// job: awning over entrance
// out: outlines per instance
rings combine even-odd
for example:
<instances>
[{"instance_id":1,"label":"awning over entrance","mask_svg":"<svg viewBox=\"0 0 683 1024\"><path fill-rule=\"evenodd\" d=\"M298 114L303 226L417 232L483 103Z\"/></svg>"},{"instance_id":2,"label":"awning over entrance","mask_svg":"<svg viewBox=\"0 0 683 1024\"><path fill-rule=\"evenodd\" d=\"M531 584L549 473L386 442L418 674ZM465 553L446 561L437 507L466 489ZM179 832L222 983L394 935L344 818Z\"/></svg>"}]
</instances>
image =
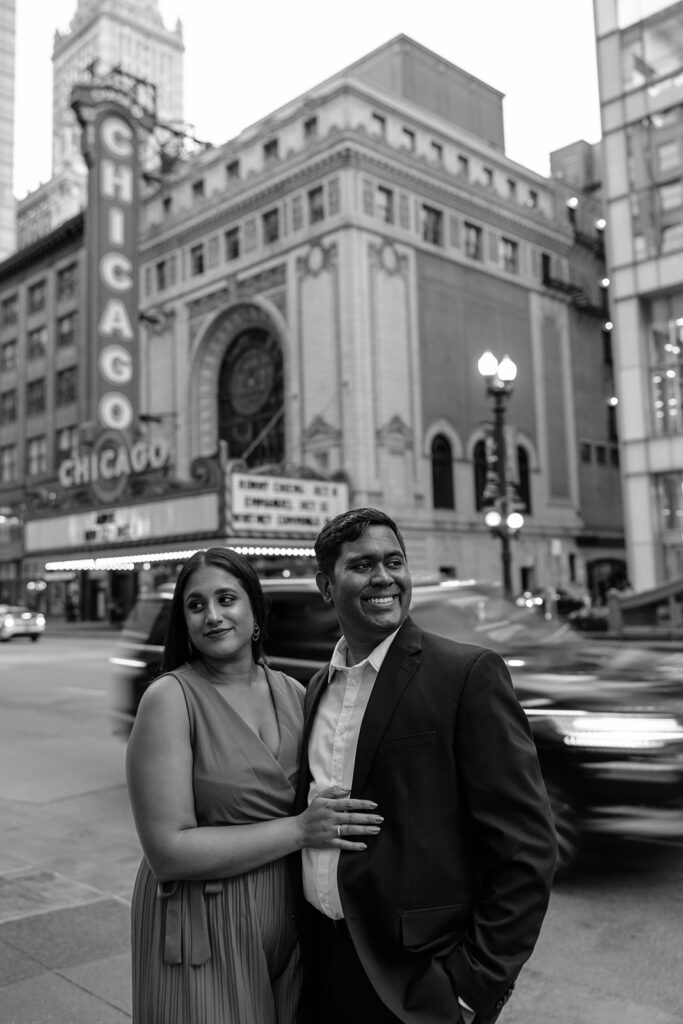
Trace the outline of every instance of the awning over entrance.
<instances>
[{"instance_id":1,"label":"awning over entrance","mask_svg":"<svg viewBox=\"0 0 683 1024\"><path fill-rule=\"evenodd\" d=\"M56 552L45 556L45 568L46 574L74 571L111 570L125 570L165 562L182 562L191 556L195 551L210 547L223 546L228 547L247 557L302 558L315 556L311 542L307 539L257 538L243 537L208 537L182 543L175 541L166 545L152 545L145 547L105 549L86 555L81 552Z\"/></svg>"}]
</instances>

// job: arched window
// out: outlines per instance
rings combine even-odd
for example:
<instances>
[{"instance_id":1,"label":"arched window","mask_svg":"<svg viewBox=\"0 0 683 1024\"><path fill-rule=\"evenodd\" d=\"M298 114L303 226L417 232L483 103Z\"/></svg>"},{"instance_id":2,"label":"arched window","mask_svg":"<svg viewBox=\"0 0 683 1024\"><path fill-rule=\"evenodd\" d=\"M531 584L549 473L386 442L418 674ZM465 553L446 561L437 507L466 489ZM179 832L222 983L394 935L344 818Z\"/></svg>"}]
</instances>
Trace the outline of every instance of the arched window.
<instances>
[{"instance_id":1,"label":"arched window","mask_svg":"<svg viewBox=\"0 0 683 1024\"><path fill-rule=\"evenodd\" d=\"M452 451L450 443L444 435L439 434L434 437L431 446L432 477L433 489L433 502L434 508L455 509Z\"/></svg>"},{"instance_id":2,"label":"arched window","mask_svg":"<svg viewBox=\"0 0 683 1024\"><path fill-rule=\"evenodd\" d=\"M278 342L267 330L255 326L244 331L236 337L225 356L220 370L218 392L219 439L227 441L229 458L243 458L250 467L284 461L284 401L282 353Z\"/></svg>"},{"instance_id":3,"label":"arched window","mask_svg":"<svg viewBox=\"0 0 683 1024\"><path fill-rule=\"evenodd\" d=\"M474 472L475 496L475 507L477 511L481 511L484 506L483 498L486 482L487 470L486 447L484 440L480 440L475 445L473 454Z\"/></svg>"},{"instance_id":4,"label":"arched window","mask_svg":"<svg viewBox=\"0 0 683 1024\"><path fill-rule=\"evenodd\" d=\"M518 492L520 500L524 506L523 511L529 515L532 513L531 490L531 483L528 452L525 447L518 445L517 450L518 474Z\"/></svg>"}]
</instances>

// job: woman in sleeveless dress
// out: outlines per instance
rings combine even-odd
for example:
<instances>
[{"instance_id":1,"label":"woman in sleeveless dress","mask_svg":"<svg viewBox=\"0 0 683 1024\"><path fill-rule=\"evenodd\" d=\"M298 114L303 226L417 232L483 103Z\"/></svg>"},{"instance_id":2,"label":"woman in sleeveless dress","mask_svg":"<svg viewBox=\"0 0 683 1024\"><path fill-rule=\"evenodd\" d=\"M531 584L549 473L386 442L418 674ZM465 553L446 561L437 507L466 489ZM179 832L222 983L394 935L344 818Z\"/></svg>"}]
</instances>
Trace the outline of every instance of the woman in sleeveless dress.
<instances>
[{"instance_id":1,"label":"woman in sleeveless dress","mask_svg":"<svg viewBox=\"0 0 683 1024\"><path fill-rule=\"evenodd\" d=\"M228 549L213 548L195 553L182 568L174 591L161 675L143 695L127 749L126 767L130 800L143 854L132 899L133 1024L296 1024L299 1018L300 964L290 873L292 855L305 846L363 851L362 835L379 831L379 819L371 802L352 799L340 790L327 790L300 815L291 815L303 724L303 687L294 679L269 669L263 657L266 611L261 585L250 563Z\"/></svg>"}]
</instances>

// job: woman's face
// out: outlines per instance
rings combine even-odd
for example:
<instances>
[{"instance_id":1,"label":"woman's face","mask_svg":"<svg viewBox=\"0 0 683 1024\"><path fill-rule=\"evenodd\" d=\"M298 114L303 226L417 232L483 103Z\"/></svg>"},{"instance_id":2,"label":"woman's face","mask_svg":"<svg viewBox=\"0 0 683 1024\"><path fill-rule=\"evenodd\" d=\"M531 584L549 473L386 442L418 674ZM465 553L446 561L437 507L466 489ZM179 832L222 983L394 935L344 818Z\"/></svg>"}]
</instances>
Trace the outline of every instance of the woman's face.
<instances>
[{"instance_id":1,"label":"woman's face","mask_svg":"<svg viewBox=\"0 0 683 1024\"><path fill-rule=\"evenodd\" d=\"M190 577L186 585L183 600L183 607L190 641L199 654L208 660L231 660L249 651L255 622L249 598L241 582L228 571L214 565L205 565L199 567Z\"/></svg>"}]
</instances>

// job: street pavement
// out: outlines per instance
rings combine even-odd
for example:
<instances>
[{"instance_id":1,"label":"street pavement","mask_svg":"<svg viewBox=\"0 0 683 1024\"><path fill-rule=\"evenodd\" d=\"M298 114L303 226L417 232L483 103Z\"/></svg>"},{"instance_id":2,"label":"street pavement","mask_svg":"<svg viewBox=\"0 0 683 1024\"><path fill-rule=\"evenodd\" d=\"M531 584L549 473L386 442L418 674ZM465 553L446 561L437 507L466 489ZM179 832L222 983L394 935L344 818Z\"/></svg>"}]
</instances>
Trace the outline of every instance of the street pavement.
<instances>
[{"instance_id":1,"label":"street pavement","mask_svg":"<svg viewBox=\"0 0 683 1024\"><path fill-rule=\"evenodd\" d=\"M120 1024L131 1021L130 974L130 849L121 851L121 870L99 874L86 864L95 846L88 840L89 820L107 818L111 777L122 777L123 744L103 744L98 736L82 738L83 779L65 779L50 772L51 760L59 741L47 738L27 754L32 764L39 758L45 759L38 788L33 771L30 778L21 760L12 755L15 743L5 743L0 751L0 799L3 821L0 833L0 1023L5 1024ZM53 819L61 812L63 816L76 813L72 823L76 869L60 862ZM49 627L48 631L72 634L76 643L86 634L114 633L107 624L76 624ZM46 810L42 829L33 827L40 805ZM79 785L83 793L77 801L78 812L70 798L79 793ZM120 828L111 826L112 844ZM75 880L73 875L90 879L87 883ZM113 818L117 809L108 808Z\"/></svg>"}]
</instances>

